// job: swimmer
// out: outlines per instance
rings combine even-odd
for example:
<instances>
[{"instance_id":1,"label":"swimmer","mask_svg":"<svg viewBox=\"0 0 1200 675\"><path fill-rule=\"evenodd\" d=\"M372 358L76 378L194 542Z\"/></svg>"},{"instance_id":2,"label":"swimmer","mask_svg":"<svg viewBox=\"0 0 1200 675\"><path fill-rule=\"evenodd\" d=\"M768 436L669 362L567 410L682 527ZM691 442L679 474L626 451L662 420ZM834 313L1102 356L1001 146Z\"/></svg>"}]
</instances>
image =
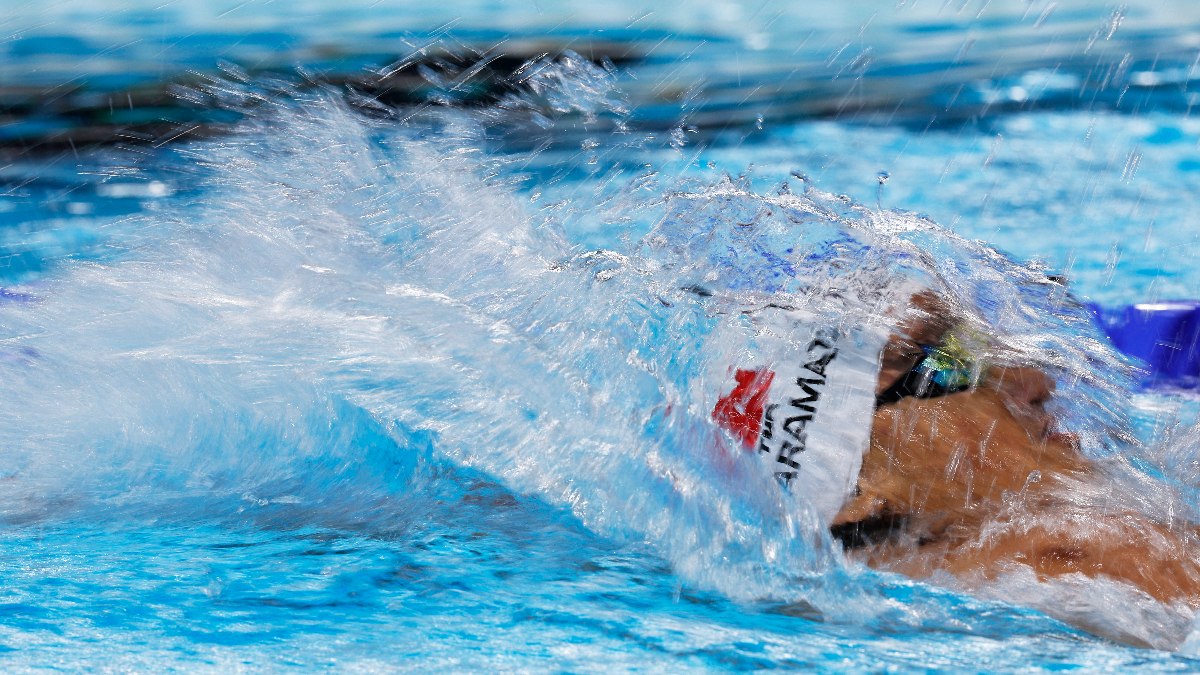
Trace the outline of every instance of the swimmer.
<instances>
[{"instance_id":1,"label":"swimmer","mask_svg":"<svg viewBox=\"0 0 1200 675\"><path fill-rule=\"evenodd\" d=\"M1076 574L1124 583L1163 603L1200 608L1200 569L1196 532L1160 522L1131 510L1097 508L1078 496L1105 490L1103 471L1081 453L1074 436L1057 432L1045 405L1054 394L1054 381L1038 369L1017 366L981 368L970 364L955 340L949 309L935 295L925 292L912 296L906 315L882 346L842 338L838 345L802 320L791 324L799 354L777 360L799 363L798 371L786 374L767 368L736 371L737 386L714 406L712 418L746 448L755 451L789 489L803 489L850 557L872 567L922 579L946 572L970 586L1025 567L1043 581ZM872 421L868 432L853 438L851 411L866 406ZM878 355L872 368L865 367L864 353ZM840 452L828 453L828 443L843 445Z\"/></svg>"}]
</instances>

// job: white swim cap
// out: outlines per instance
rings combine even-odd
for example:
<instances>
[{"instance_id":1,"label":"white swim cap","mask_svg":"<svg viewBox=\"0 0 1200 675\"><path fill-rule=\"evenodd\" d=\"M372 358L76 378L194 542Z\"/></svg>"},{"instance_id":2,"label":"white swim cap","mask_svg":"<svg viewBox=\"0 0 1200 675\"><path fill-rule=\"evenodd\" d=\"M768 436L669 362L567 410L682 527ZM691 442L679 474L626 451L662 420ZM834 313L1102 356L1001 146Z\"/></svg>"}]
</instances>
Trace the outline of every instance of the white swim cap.
<instances>
[{"instance_id":1,"label":"white swim cap","mask_svg":"<svg viewBox=\"0 0 1200 675\"><path fill-rule=\"evenodd\" d=\"M838 327L800 309L769 306L749 313L755 336L748 363L729 366L720 398L712 410L713 420L758 455L765 469L770 471L790 490L810 500L819 516L828 524L853 492L870 438L880 357L887 340L887 330L873 326Z\"/></svg>"}]
</instances>

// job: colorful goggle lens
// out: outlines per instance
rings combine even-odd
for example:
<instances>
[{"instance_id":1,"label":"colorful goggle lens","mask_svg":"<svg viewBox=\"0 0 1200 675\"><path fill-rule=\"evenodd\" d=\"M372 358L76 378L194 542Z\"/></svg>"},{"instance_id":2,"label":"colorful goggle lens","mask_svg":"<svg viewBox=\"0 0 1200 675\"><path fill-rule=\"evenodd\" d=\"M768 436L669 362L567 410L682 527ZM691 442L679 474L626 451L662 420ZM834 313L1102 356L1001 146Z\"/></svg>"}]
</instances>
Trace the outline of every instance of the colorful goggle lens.
<instances>
[{"instance_id":1,"label":"colorful goggle lens","mask_svg":"<svg viewBox=\"0 0 1200 675\"><path fill-rule=\"evenodd\" d=\"M970 352L957 337L952 334L940 345L923 347L925 357L918 366L918 370L937 386L951 390L963 389L973 385L978 372Z\"/></svg>"}]
</instances>

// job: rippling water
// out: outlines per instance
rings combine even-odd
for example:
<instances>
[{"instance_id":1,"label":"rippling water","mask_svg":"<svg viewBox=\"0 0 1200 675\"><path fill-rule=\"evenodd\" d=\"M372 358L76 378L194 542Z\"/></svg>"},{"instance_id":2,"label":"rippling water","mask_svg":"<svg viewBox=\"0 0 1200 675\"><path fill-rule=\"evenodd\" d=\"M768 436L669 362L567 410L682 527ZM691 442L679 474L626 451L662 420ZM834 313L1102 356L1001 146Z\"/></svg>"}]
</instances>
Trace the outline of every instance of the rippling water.
<instances>
[{"instance_id":1,"label":"rippling water","mask_svg":"<svg viewBox=\"0 0 1200 675\"><path fill-rule=\"evenodd\" d=\"M1005 32L1062 31L1051 46L1079 58L1126 45L1187 45L1187 29L1166 29L1156 8L1092 11L1066 3L997 5L1007 19L989 27L984 6L882 9L857 38L842 37L840 18L717 5L707 15L648 17L643 23L670 27L662 56L632 74L572 61L544 69L545 135L496 136L493 123L514 109L428 110L405 121L365 115L334 91L301 89L246 112L256 81L215 80L242 120L228 136L180 146L18 157L4 167L4 294L0 296L4 548L0 635L10 667L453 669L943 668L947 669L1195 667L1187 655L1117 646L1046 617L1079 605L1106 633L1171 649L1189 632L1188 617L1106 584L1004 579L969 594L847 565L805 505L729 459L703 408L707 378L749 339L730 311L767 293L795 298L846 322L830 292L870 291L875 276L902 270L926 278L976 320L1004 327L997 340L1059 374L1061 417L1093 456L1115 458L1128 478L1115 495L1153 512L1197 517L1193 401L1147 393L1130 402L1133 374L1047 270L1066 271L1076 292L1105 302L1197 293L1191 226L1195 125L1170 102L1136 115L1067 106L1040 112L1001 107L967 126L917 126L931 98L902 105L904 123L880 127L745 104L713 123L725 101L777 83L773 73L821 57L804 82L827 81L869 45L873 65L931 51L930 73L964 82L954 61L966 34L981 64L1020 63L1003 51ZM654 111L643 91L712 68L694 107ZM366 30L352 19L327 29L319 13L292 33L332 39ZM104 10L72 20L147 36L126 14ZM574 12L578 26L629 23L630 8ZM147 12L175 32L189 5ZM915 67L898 81L925 92L926 75ZM68 10L23 8L13 23ZM381 24L439 18L374 15ZM56 52L30 48L32 62Z\"/></svg>"}]
</instances>

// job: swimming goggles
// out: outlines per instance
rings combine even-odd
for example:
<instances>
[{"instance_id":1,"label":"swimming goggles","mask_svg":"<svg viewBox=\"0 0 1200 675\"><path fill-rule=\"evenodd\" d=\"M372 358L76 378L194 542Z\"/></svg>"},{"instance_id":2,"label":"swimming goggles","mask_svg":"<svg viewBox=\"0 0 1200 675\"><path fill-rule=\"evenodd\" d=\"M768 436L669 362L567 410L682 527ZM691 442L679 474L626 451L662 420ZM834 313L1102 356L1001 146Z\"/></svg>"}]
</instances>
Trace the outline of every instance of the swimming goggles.
<instances>
[{"instance_id":1,"label":"swimming goggles","mask_svg":"<svg viewBox=\"0 0 1200 675\"><path fill-rule=\"evenodd\" d=\"M930 398L954 393L968 389L975 385L983 369L960 338L952 332L941 345L933 346L922 346L923 356L912 369L876 398L876 406L893 403L905 397Z\"/></svg>"}]
</instances>

